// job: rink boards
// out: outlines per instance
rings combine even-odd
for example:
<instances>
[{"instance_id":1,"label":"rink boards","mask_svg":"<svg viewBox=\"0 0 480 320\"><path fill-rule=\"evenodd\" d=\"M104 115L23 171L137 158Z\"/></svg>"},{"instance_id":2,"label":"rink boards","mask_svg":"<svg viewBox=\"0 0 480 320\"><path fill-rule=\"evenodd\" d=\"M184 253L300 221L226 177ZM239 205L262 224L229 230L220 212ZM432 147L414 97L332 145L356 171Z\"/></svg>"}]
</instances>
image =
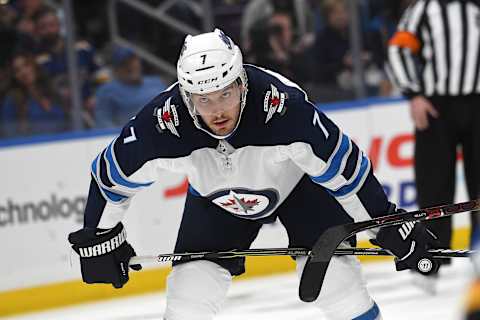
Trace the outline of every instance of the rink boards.
<instances>
[{"instance_id":1,"label":"rink boards","mask_svg":"<svg viewBox=\"0 0 480 320\"><path fill-rule=\"evenodd\" d=\"M2 257L0 265L0 316L85 301L163 289L168 267L146 266L146 270L133 275L133 279L123 290L114 290L107 286L86 286L81 283L78 259L70 249L66 240L68 233L81 227L83 210L90 181L89 169L91 161L115 135L115 130L73 134L0 142L0 163L2 182L0 189L0 238ZM377 176L392 200L406 209L415 209L416 195L413 178L413 129L406 102L398 99L380 100L376 99L353 103L332 104L319 107L341 127L370 157ZM185 176L165 172L153 186L141 193L133 200L125 221L129 240L140 255L172 252L181 215L186 188ZM292 270L294 265L290 258L250 258L247 266L248 272L246 276L259 275ZM286 235L281 225L266 225L255 242L254 247L281 247L287 244ZM456 231L455 246L461 247L466 245L468 230L468 215L461 215L455 218ZM465 200L464 176L459 164L457 179L457 200Z\"/></svg>"}]
</instances>

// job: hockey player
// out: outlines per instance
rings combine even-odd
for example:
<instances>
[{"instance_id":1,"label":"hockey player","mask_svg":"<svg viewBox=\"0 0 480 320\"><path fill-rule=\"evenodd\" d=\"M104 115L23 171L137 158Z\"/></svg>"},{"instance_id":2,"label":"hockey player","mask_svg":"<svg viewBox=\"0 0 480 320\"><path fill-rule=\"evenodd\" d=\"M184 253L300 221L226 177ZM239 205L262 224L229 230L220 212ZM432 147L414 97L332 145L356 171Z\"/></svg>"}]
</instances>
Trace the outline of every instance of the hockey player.
<instances>
[{"instance_id":1,"label":"hockey player","mask_svg":"<svg viewBox=\"0 0 480 320\"><path fill-rule=\"evenodd\" d=\"M217 251L249 248L263 224L278 220L286 227L290 247L312 247L319 235L330 226L366 219L395 212L395 206L388 201L381 186L373 174L370 161L351 139L309 101L305 92L294 83L274 72L251 65L243 65L241 50L221 31L217 29L212 32L186 37L177 65L178 81L151 101L125 126L121 132L94 160L91 166L91 181L83 228L69 235L69 240L80 257L83 280L87 283L109 283L120 289L128 280L128 261L136 253L127 241L121 220L130 203L132 196L155 181L158 168L184 173L188 176L189 188L174 252ZM184 263L174 262L168 281L165 320L211 320L220 310L233 276L244 273L244 258L202 260ZM321 293L315 304L322 309L328 319L381 319L379 309L367 292L357 258L344 256L332 258ZM427 249L433 239L418 222L413 226L383 228L375 234L377 243L393 252L399 259L400 268L417 268L417 262L423 257L430 257ZM306 258L296 258L297 270L301 274ZM131 266L137 271L141 266Z\"/></svg>"}]
</instances>

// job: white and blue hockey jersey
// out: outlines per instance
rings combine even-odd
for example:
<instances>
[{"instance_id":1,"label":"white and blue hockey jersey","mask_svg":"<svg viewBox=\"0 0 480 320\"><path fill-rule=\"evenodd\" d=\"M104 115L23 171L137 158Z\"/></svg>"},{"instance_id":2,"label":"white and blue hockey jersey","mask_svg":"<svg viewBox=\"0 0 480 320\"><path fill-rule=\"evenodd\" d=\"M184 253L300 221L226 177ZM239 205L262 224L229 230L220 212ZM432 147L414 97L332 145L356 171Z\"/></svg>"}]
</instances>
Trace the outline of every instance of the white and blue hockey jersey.
<instances>
[{"instance_id":1,"label":"white and blue hockey jersey","mask_svg":"<svg viewBox=\"0 0 480 320\"><path fill-rule=\"evenodd\" d=\"M196 128L179 92L178 85L173 85L150 102L123 128L119 136L110 143L94 160L91 166L92 180L85 215L85 225L89 227L111 227L121 220L133 196L159 179L159 168L187 174L190 193L208 199L229 214L246 219L260 219L272 215L277 207L286 199L303 176L308 175L312 181L326 188L352 218L358 221L386 214L389 204L381 186L373 175L370 161L349 137L307 99L306 94L295 84L273 72L250 65L245 65L248 81L248 93L245 107L236 131L226 139L219 140Z\"/></svg>"}]
</instances>

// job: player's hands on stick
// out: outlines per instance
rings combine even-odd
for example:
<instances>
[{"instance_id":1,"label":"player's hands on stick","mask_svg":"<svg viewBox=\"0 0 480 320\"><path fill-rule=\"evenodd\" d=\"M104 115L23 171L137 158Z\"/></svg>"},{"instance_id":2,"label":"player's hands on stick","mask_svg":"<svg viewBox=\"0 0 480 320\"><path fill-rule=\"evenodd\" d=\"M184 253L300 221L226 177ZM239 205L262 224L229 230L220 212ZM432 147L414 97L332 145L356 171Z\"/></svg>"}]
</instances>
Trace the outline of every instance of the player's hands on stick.
<instances>
[{"instance_id":1,"label":"player's hands on stick","mask_svg":"<svg viewBox=\"0 0 480 320\"><path fill-rule=\"evenodd\" d=\"M406 222L400 225L381 228L377 234L376 239L370 240L373 244L381 246L382 248L390 250L396 256L395 261L397 271L409 269L415 270L424 275L429 275L437 273L439 268L439 262L433 258L432 254L428 252L428 249L438 247L438 242L437 237L420 222ZM396 212L405 212L402 208Z\"/></svg>"},{"instance_id":2,"label":"player's hands on stick","mask_svg":"<svg viewBox=\"0 0 480 320\"><path fill-rule=\"evenodd\" d=\"M122 223L118 223L113 229L101 229L83 228L75 232L69 234L68 239L72 246L73 250L79 254L83 281L87 283L110 283L116 288L121 288L129 279L128 270L129 272L129 261L131 257L136 255L134 250L130 244L126 241L126 233ZM135 270L140 270L142 265L132 265L131 268Z\"/></svg>"}]
</instances>

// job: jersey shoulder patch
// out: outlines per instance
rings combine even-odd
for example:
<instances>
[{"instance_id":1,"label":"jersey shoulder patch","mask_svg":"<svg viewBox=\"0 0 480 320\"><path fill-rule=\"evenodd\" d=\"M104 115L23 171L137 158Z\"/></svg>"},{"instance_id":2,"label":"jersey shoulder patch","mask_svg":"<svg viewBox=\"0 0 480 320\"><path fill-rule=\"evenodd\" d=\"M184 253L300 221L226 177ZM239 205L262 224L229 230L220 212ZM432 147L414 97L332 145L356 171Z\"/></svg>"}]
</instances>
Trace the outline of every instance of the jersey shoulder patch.
<instances>
[{"instance_id":1,"label":"jersey shoulder patch","mask_svg":"<svg viewBox=\"0 0 480 320\"><path fill-rule=\"evenodd\" d=\"M180 121L177 109L178 106L172 103L172 97L168 97L163 105L155 106L154 109L154 117L156 117L157 122L155 126L157 130L161 133L168 131L172 134L180 138L180 134L178 133L177 128L180 124Z\"/></svg>"},{"instance_id":2,"label":"jersey shoulder patch","mask_svg":"<svg viewBox=\"0 0 480 320\"><path fill-rule=\"evenodd\" d=\"M288 92L280 92L277 87L270 83L270 89L265 93L264 100L263 109L266 113L265 124L269 122L276 113L282 115L286 112L285 102L288 97Z\"/></svg>"},{"instance_id":3,"label":"jersey shoulder patch","mask_svg":"<svg viewBox=\"0 0 480 320\"><path fill-rule=\"evenodd\" d=\"M294 107L298 104L303 104L306 99L306 94L298 85L281 75L273 71L252 65L245 65L245 67L249 80L252 84L256 101L261 102L258 100L262 99L263 107L263 111L265 115L264 122L266 124L272 121L273 118L277 118L286 114L289 107Z\"/></svg>"}]
</instances>

